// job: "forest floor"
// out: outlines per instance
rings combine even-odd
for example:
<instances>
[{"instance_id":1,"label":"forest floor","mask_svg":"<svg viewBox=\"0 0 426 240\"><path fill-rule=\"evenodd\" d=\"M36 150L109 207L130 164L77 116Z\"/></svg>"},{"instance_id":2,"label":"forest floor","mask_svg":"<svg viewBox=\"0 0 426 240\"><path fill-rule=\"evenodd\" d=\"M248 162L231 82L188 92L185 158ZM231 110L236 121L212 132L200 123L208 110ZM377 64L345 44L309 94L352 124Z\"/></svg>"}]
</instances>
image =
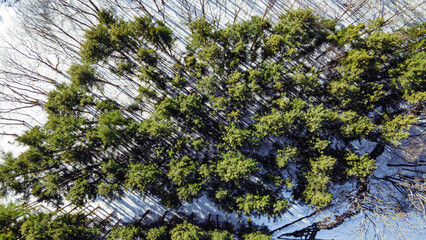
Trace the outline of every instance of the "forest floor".
<instances>
[{"instance_id":1,"label":"forest floor","mask_svg":"<svg viewBox=\"0 0 426 240\"><path fill-rule=\"evenodd\" d=\"M338 19L341 24L346 25L358 22L363 22L380 17L394 21L389 28L397 28L410 22L424 22L425 18L426 8L424 1L412 1L408 4L404 1L337 1L333 0L269 1L265 0L257 1L240 0L222 1L222 6L216 0L204 1L186 1L176 0L157 5L155 1L145 0L147 9L154 14L156 18L165 20L170 27L177 32L182 45L188 33L182 26L185 17L182 2L191 2L187 7L196 16L204 12L213 19L218 20L218 24L224 26L224 23L247 18L253 15L266 15L272 19L276 18L283 10L300 7L309 7L322 16ZM395 215L376 214L372 212L362 212L352 217L339 226L330 230L322 230L317 233L317 239L374 239L419 239L426 234L426 216L424 212L406 210L402 210ZM286 233L291 233L309 226L313 223L326 219L345 212L349 206L344 204L340 205L337 199L333 206L310 216L317 209L295 202L285 215L280 219L260 218L252 219L255 223L266 226L271 230L277 229L289 223L295 223L274 233L275 238ZM418 129L412 128L411 133L420 135L413 142L406 142L407 150L411 145L411 152L395 148L388 148L377 160L379 168L374 172L374 176L379 178L392 175L397 172L406 171L403 166L391 166L401 164L421 163L425 161L425 144L424 129ZM25 124L4 124L3 120L17 116L15 112L4 111L12 108L10 102L0 101L1 114L0 119L0 150L17 154L25 150L14 142L14 134L20 134L29 127L41 124L47 120L42 108L31 108L20 111L18 115L25 118ZM149 209L153 217L162 215L166 210L158 205L156 200L148 197L144 198L128 192L121 200L109 201L98 199L90 205L99 206L104 210L123 222L129 222L137 219ZM175 211L188 214L195 213L198 218L207 218L209 214L218 215L224 220L232 222L247 221L235 215L228 215L218 209L204 197L191 204L186 205ZM6 40L13 37L14 31L9 30L19 26L15 10L4 3L0 5L0 48L7 47L2 40ZM339 186L336 192L352 191L357 187L350 185ZM360 151L368 152L374 147L367 143L359 144ZM369 191L389 191L380 194L394 195L396 191L377 188L373 188ZM425 166L414 168L419 171L426 171ZM279 239L292 239L291 235L287 238L283 237ZM9 56L2 54L2 59ZM1 84L0 91L5 91ZM423 174L417 177L425 178ZM14 201L12 196L8 201ZM0 82L5 80L0 77ZM271 2L275 4L270 7Z\"/></svg>"}]
</instances>

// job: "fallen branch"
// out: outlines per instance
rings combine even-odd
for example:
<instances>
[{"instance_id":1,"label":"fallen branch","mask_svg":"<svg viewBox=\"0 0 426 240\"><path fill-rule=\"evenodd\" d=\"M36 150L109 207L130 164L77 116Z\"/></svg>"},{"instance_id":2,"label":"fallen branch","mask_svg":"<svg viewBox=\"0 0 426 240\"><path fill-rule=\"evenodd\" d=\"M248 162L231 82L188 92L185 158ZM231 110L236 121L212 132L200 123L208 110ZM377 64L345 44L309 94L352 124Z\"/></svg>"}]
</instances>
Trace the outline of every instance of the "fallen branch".
<instances>
[{"instance_id":1,"label":"fallen branch","mask_svg":"<svg viewBox=\"0 0 426 240\"><path fill-rule=\"evenodd\" d=\"M329 206L326 206L322 208L316 210L309 215L308 215L292 222L281 227L269 232L268 235L273 234L273 233L281 230L296 223L301 221L305 219L313 216L326 209L330 207L332 205L327 205Z\"/></svg>"}]
</instances>

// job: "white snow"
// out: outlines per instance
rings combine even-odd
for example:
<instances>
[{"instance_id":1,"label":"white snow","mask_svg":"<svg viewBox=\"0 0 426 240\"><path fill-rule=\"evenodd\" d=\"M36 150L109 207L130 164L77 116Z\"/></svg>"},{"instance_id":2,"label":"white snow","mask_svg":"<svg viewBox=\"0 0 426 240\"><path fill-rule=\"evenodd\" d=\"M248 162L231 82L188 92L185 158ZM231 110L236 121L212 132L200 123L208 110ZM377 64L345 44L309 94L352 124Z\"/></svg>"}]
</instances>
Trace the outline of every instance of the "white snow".
<instances>
[{"instance_id":1,"label":"white snow","mask_svg":"<svg viewBox=\"0 0 426 240\"><path fill-rule=\"evenodd\" d=\"M236 0L210 0L206 1L192 0L188 1L174 0L165 1L164 6L157 0L158 6L151 0L142 0L146 10L157 19L165 20L170 27L175 30L178 41L178 45L183 46L185 40L189 33L184 23L188 17L187 9L191 9L192 18L200 16L204 10L210 20L216 20L219 27L224 27L226 23L234 21L234 17L237 12L236 22L254 15L264 15L271 19L276 19L278 15L288 9L302 7L308 7L313 9L319 14L325 17L337 18L344 25L375 19L379 17L390 18L393 23L394 28L415 21L425 22L426 5L424 1L368 0L364 1L302 0L276 1L275 6L268 10L267 6L274 1ZM331 230L321 230L316 237L324 239L372 239L375 235L390 239L419 239L426 234L426 225L425 216L408 212L395 217L383 218L368 214L372 221L369 221L365 214L359 214L345 221L341 226ZM13 133L20 134L30 126L39 125L47 120L41 107L28 108L21 111L6 111L14 107L19 107L19 104L1 101L0 106L0 150L11 151L16 154L24 150L23 146L18 146L11 135L1 135L1 133ZM126 222L137 219L148 209L160 217L166 210L158 205L158 200L148 197L143 197L128 192L122 199L110 202L99 198L90 205L95 206L99 205L108 212L113 212L116 218ZM17 15L13 8L0 3L0 57L5 58L9 57L5 50L6 45L4 40L20 37L23 33L18 31ZM208 218L208 214L219 214L223 220L237 221L237 215L228 215L218 209L203 196L192 204L186 205L176 211L188 214L194 212L200 217ZM284 216L277 221L264 217L252 220L259 224L265 224L272 230L286 224L308 215L316 209L295 203ZM303 220L278 232L274 236L298 230L335 213L338 209L333 209ZM380 167L373 173L377 177L383 177L398 169L386 167L386 163L394 156L387 152L377 160ZM9 125L1 118L13 118L17 116L24 117L26 125ZM131 19L133 15L140 14L141 10L114 9L125 18ZM126 93L108 88L104 90L124 100ZM367 143L363 143L357 146L361 152L369 152L373 146ZM45 54L51 61L55 61L56 54ZM41 72L51 75L52 71L40 68ZM63 70L74 59L70 59L62 66ZM75 28L76 36L82 36L82 32ZM348 192L352 190L357 186L347 185ZM64 81L64 77L57 75L57 81ZM135 2L126 1L129 5L138 6ZM6 92L5 88L0 85L0 92ZM396 12L400 12L398 18L393 17ZM106 7L111 7L111 2L107 1ZM179 47L173 50L179 55ZM121 80L117 79L117 84L124 84ZM127 91L132 92L127 86L123 86ZM0 83L4 80L0 74ZM348 206L341 206L343 211ZM69 29L73 26L63 25ZM188 5L181 4L186 1ZM204 2L205 6L200 5Z\"/></svg>"}]
</instances>

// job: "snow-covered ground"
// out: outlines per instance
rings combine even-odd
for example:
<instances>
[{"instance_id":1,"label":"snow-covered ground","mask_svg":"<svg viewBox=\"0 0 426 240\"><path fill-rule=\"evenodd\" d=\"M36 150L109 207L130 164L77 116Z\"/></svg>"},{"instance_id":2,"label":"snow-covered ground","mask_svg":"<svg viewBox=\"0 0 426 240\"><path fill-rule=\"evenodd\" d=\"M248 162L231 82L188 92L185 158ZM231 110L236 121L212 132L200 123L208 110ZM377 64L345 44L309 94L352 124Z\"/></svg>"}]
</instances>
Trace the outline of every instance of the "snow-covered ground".
<instances>
[{"instance_id":1,"label":"snow-covered ground","mask_svg":"<svg viewBox=\"0 0 426 240\"><path fill-rule=\"evenodd\" d=\"M425 22L426 4L423 0L412 1L394 0L351 0L347 1L325 0L291 0L287 1L259 0L192 0L188 1L180 0L159 1L143 0L145 10L158 19L164 20L176 33L180 44L184 44L185 39L188 35L188 31L184 23L190 13L194 17L200 16L204 13L212 20L216 20L219 27L227 23L249 18L254 15L261 15L275 20L278 15L287 9L303 7L312 9L322 16L337 19L344 25L371 20L381 17L389 20L389 28L397 28L415 21ZM402 212L398 216L386 217L361 213L347 220L340 226L331 230L321 230L316 237L322 239L371 239L376 236L388 239L420 239L426 235L426 220L424 215L410 212ZM17 154L24 149L15 143L13 134L19 134L30 127L43 123L46 119L42 105L27 108L20 110L8 111L21 105L3 99L0 103L0 150L11 151ZM120 219L125 222L137 219L148 209L161 216L165 210L157 204L156 200L149 197L145 198L129 193L120 200L110 202L100 199L93 202L92 206L100 205L104 210L114 213L115 218ZM4 43L23 36L20 30L19 19L22 20L22 9L18 8L19 4L13 8L4 3L0 7L0 58L4 59L10 57L10 45ZM299 219L308 215L315 210L307 206L296 204L291 207L286 215L276 221L266 218L252 219L259 224L265 224L272 230ZM237 221L237 217L233 215L229 216L219 210L204 197L192 204L184 206L177 211L188 213L195 212L200 217L206 217L209 213L213 215L220 214L224 220ZM276 236L297 230L344 210L335 208L327 210L308 218L302 220L274 234ZM114 9L117 13L125 18L131 18L136 10ZM392 152L387 152L377 160L386 163L393 157ZM380 168L374 173L379 176L387 174L395 169L389 168ZM41 73L51 74L44 66L38 66ZM7 93L8 89L4 85L0 85L0 93ZM12 120L17 117L26 120L22 124ZM75 28L76 36L81 36L82 32ZM63 81L63 77L59 74L56 81ZM0 74L0 83L5 81ZM55 55L50 55L51 59L55 60ZM46 89L53 85L46 84ZM67 69L65 64L61 69ZM424 152L420 151L420 157ZM347 188L355 188L354 185Z\"/></svg>"}]
</instances>

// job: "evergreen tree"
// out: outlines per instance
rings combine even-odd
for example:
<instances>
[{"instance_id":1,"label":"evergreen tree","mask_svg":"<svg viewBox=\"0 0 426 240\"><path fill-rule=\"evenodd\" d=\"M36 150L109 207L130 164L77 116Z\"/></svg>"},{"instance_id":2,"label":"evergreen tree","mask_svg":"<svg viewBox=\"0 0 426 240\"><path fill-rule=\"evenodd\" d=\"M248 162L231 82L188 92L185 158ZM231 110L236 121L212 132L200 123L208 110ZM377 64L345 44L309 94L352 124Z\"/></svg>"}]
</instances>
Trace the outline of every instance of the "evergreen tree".
<instances>
[{"instance_id":1,"label":"evergreen tree","mask_svg":"<svg viewBox=\"0 0 426 240\"><path fill-rule=\"evenodd\" d=\"M120 197L126 188L162 199L161 203L168 207L175 207L205 195L226 212L237 212L252 216L279 216L285 212L291 199L285 199L283 192L288 191L305 202L320 207L329 204L333 199L329 185L368 178L376 166L375 157L356 151L353 142L362 140L380 144L396 144L409 135L404 131L417 121L417 117L404 110L408 104L421 104L424 99L424 56L423 25L388 34L379 29L380 19L373 24L361 24L334 31L335 21L319 19L309 10L294 10L283 14L276 23L257 17L219 29L203 17L187 23L191 34L182 62L171 54L174 36L164 23L146 16L127 21L118 19L110 12L102 10L98 12L99 23L87 30L81 48L82 62L69 68L70 83L60 85L50 93L47 104L48 120L43 126L34 128L16 139L29 149L15 158L8 154L0 167L1 194L22 193L24 197L35 196L41 201L52 201L58 204L65 198L80 206L99 195L111 198ZM139 85L138 94L128 105L106 94L97 94L105 85L121 89L105 76L97 73L97 67L107 65L114 74ZM184 224L170 233L172 238L202 239L202 235L192 226ZM312 60L320 50L331 46L338 52L337 57L317 67ZM174 61L173 69L167 68L163 60ZM261 235L251 234L246 239L264 239ZM121 234L125 239L132 231ZM144 109L152 114L141 114Z\"/></svg>"},{"instance_id":2,"label":"evergreen tree","mask_svg":"<svg viewBox=\"0 0 426 240\"><path fill-rule=\"evenodd\" d=\"M47 213L31 213L31 209L25 209L25 205L6 205L8 206L0 205L0 239L16 240L20 239L31 240L67 240L65 239L72 240L78 239L85 240L93 239L100 233L96 226L87 226L88 222L87 216L83 214L72 214L56 215L57 212Z\"/></svg>"}]
</instances>

